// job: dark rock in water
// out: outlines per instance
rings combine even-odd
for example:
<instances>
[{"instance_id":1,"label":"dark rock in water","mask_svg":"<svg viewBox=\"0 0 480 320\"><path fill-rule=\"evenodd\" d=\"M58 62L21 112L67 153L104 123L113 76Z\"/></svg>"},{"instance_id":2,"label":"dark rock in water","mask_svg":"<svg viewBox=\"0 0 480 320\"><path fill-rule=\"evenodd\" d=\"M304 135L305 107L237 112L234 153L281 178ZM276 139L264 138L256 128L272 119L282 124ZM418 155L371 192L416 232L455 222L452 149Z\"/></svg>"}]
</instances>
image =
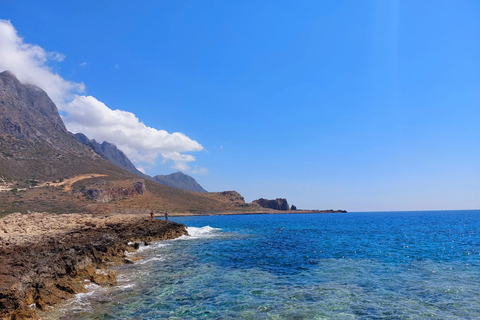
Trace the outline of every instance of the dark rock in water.
<instances>
[{"instance_id":1,"label":"dark rock in water","mask_svg":"<svg viewBox=\"0 0 480 320\"><path fill-rule=\"evenodd\" d=\"M284 211L289 210L289 206L287 200L284 198L278 198L274 200L268 200L263 198L259 198L261 199L255 200L252 202L255 203L264 208L268 208L276 210L282 210Z\"/></svg>"},{"instance_id":2,"label":"dark rock in water","mask_svg":"<svg viewBox=\"0 0 480 320\"><path fill-rule=\"evenodd\" d=\"M183 172L177 172L167 175L158 175L153 178L156 182L172 187L185 190L199 192L204 192L202 193L208 192L199 184L198 184L196 180L190 176L182 173Z\"/></svg>"},{"instance_id":3,"label":"dark rock in water","mask_svg":"<svg viewBox=\"0 0 480 320\"><path fill-rule=\"evenodd\" d=\"M290 210L294 211L298 209L297 208L295 205L292 205L290 209Z\"/></svg>"}]
</instances>

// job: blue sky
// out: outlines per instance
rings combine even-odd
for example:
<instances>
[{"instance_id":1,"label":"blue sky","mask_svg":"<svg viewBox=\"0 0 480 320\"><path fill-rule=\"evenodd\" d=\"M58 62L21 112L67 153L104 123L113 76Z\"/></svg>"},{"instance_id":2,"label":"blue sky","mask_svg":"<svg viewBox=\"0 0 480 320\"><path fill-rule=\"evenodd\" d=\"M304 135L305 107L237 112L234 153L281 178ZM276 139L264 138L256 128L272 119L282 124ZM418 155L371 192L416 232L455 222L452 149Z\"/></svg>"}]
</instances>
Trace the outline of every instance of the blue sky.
<instances>
[{"instance_id":1,"label":"blue sky","mask_svg":"<svg viewBox=\"0 0 480 320\"><path fill-rule=\"evenodd\" d=\"M135 163L150 175L170 173L181 167L209 191L237 190L249 201L259 198L285 197L299 208L320 209L345 209L351 211L464 209L480 209L480 1L143 1L19 1L0 2L0 19L8 20L24 43L39 46L47 52L57 52L65 58L46 58L43 66L69 83L85 85L84 95L93 97L113 110L118 109L132 113L147 127L172 133L182 132L170 147L162 145L148 156L138 154ZM84 104L64 108L64 116L77 112ZM126 153L136 154L132 143ZM0 63L0 68L7 69L9 65Z\"/></svg>"}]
</instances>

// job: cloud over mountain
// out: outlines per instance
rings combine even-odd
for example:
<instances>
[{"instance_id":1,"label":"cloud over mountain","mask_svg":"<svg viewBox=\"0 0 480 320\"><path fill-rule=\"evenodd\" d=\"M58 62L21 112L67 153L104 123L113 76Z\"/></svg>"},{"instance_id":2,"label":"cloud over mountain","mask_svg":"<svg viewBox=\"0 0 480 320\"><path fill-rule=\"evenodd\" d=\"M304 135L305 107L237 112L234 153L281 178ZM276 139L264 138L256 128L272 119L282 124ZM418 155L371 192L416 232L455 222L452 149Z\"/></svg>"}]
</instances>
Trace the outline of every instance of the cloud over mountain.
<instances>
[{"instance_id":1,"label":"cloud over mountain","mask_svg":"<svg viewBox=\"0 0 480 320\"><path fill-rule=\"evenodd\" d=\"M187 163L195 161L195 157L185 152L200 151L204 149L197 141L191 139L182 133L177 132L171 133L146 126L133 113L125 111L112 109L94 97L81 95L85 90L85 84L65 80L48 66L48 62L62 62L66 56L56 52L49 52L37 45L26 44L9 21L0 19L0 71L8 70L14 73L21 82L33 84L45 90L60 110L66 112L63 120L68 130L75 133L81 132L90 138L101 142L106 141L116 144L132 161L137 162L153 163L161 156L164 162L173 161L175 169L187 171L189 167Z\"/></svg>"}]
</instances>

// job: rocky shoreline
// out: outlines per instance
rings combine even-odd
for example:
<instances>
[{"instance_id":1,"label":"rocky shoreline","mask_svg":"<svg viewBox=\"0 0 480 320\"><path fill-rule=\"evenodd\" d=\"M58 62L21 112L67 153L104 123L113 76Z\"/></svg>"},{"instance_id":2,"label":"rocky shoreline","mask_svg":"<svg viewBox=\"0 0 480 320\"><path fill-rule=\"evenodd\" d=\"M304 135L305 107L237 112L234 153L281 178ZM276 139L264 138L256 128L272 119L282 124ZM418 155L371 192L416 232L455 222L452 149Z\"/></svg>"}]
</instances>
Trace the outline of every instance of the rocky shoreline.
<instances>
[{"instance_id":1,"label":"rocky shoreline","mask_svg":"<svg viewBox=\"0 0 480 320\"><path fill-rule=\"evenodd\" d=\"M104 216L81 214L15 213L0 219L0 319L38 319L37 311L50 309L57 304L77 293L86 292L85 285L92 283L103 285L116 285L116 274L109 266L124 263L134 263L124 254L138 248L139 243L147 244L152 241L172 239L188 234L184 225L135 215L116 215Z\"/></svg>"}]
</instances>

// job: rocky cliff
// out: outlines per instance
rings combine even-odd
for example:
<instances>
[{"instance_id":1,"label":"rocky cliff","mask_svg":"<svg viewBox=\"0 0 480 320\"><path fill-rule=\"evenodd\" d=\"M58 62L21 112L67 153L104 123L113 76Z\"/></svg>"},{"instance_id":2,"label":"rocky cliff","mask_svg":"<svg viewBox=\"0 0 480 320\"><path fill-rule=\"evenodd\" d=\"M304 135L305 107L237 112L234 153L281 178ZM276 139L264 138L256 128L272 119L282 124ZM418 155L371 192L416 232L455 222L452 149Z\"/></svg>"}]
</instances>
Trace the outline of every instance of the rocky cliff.
<instances>
[{"instance_id":1,"label":"rocky cliff","mask_svg":"<svg viewBox=\"0 0 480 320\"><path fill-rule=\"evenodd\" d=\"M146 188L145 184L143 180L139 181L132 180L122 181L113 181L99 180L93 185L84 188L83 187L81 191L86 198L100 202L108 202L114 200L133 198L141 196L146 192Z\"/></svg>"},{"instance_id":2,"label":"rocky cliff","mask_svg":"<svg viewBox=\"0 0 480 320\"><path fill-rule=\"evenodd\" d=\"M278 198L274 200L268 200L263 198L259 198L261 199L255 200L252 202L255 203L264 208L268 208L276 210L285 210L285 211L290 209L287 200L284 198Z\"/></svg>"}]
</instances>

